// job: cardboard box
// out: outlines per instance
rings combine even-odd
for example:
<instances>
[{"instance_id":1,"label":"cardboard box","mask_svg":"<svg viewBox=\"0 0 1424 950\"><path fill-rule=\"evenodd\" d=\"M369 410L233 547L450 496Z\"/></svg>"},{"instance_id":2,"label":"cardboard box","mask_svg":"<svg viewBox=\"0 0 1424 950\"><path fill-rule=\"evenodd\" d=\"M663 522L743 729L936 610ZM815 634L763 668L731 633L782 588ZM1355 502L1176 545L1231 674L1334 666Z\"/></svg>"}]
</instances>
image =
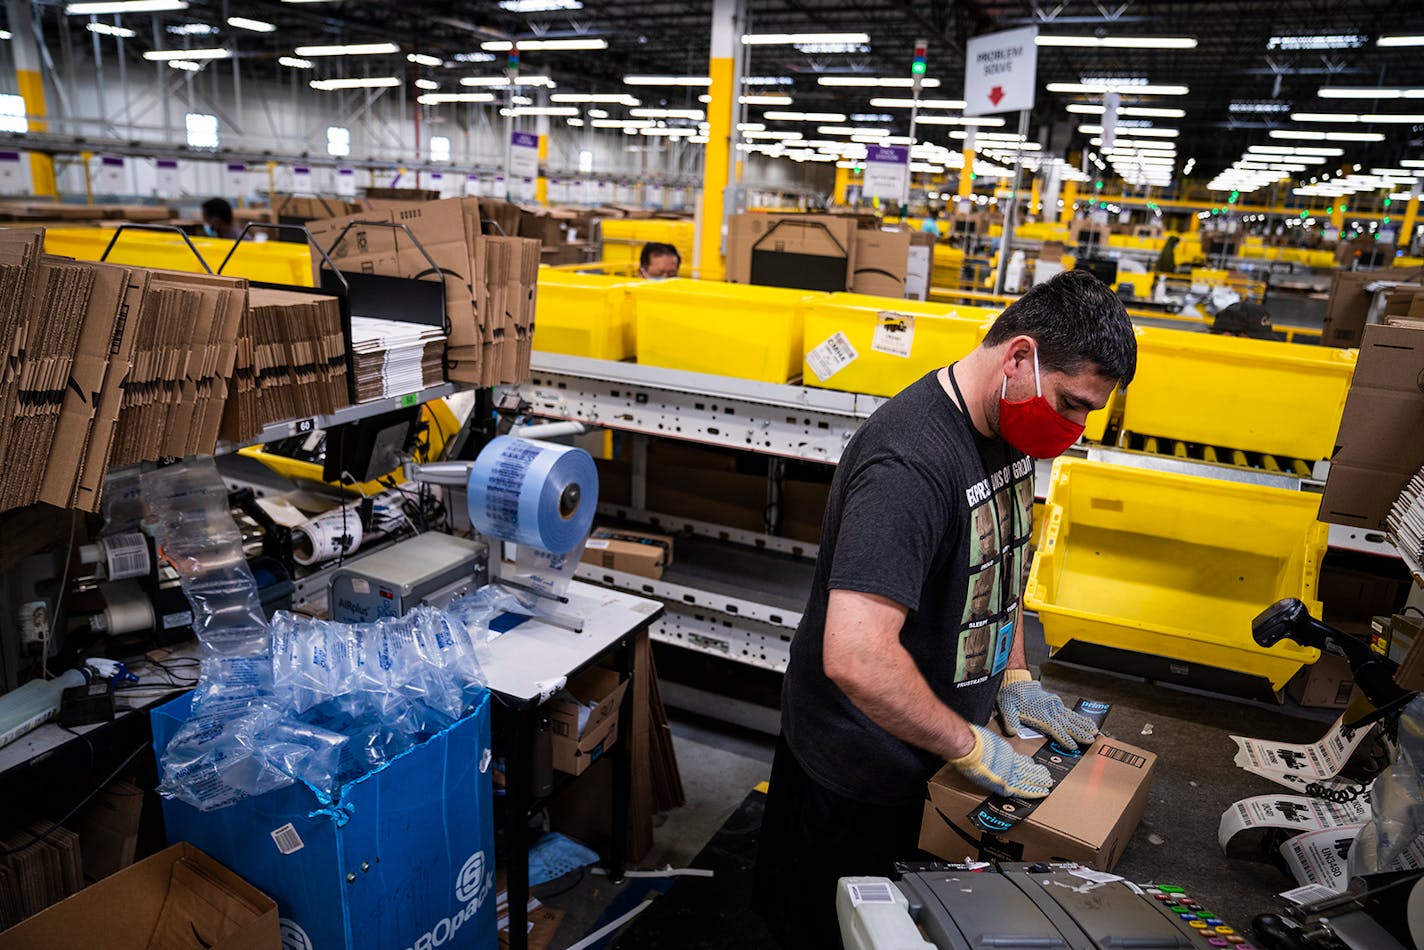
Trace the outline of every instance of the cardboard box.
<instances>
[{"instance_id":1,"label":"cardboard box","mask_svg":"<svg viewBox=\"0 0 1424 950\"><path fill-rule=\"evenodd\" d=\"M75 825L80 840L84 875L91 880L100 880L133 864L135 858L144 798L143 790L126 781L120 779L104 790L79 816Z\"/></svg>"},{"instance_id":2,"label":"cardboard box","mask_svg":"<svg viewBox=\"0 0 1424 950\"><path fill-rule=\"evenodd\" d=\"M817 284L810 289L849 290L856 265L856 220L853 216L745 213L731 216L728 222L726 263L728 282L804 288L809 282ZM828 288L821 286L829 275L840 272L840 258L844 258L845 280L841 285ZM754 279L754 258L758 263Z\"/></svg>"},{"instance_id":3,"label":"cardboard box","mask_svg":"<svg viewBox=\"0 0 1424 950\"><path fill-rule=\"evenodd\" d=\"M181 950L279 950L283 946L275 901L191 844L178 843L93 885L0 934L0 948L10 950L72 950L79 947L103 946L108 950Z\"/></svg>"},{"instance_id":4,"label":"cardboard box","mask_svg":"<svg viewBox=\"0 0 1424 950\"><path fill-rule=\"evenodd\" d=\"M676 466L650 468L646 489L646 504L650 511L757 532L766 531L766 477L732 472L709 471L696 468Z\"/></svg>"},{"instance_id":5,"label":"cardboard box","mask_svg":"<svg viewBox=\"0 0 1424 950\"><path fill-rule=\"evenodd\" d=\"M495 939L494 839L489 761L490 700L486 695L473 712L378 769L340 787L336 802L325 803L302 782L204 813L178 800L163 799L164 825L170 840L187 840L214 856L276 899L282 921L284 945L335 950L385 950L432 945L437 935L449 946L492 946ZM189 694L152 710L154 749L160 755L192 711Z\"/></svg>"},{"instance_id":6,"label":"cardboard box","mask_svg":"<svg viewBox=\"0 0 1424 950\"><path fill-rule=\"evenodd\" d=\"M1319 515L1321 521L1383 531L1387 514L1410 478L1424 466L1424 401L1424 329L1381 325L1366 326L1352 384L1345 404Z\"/></svg>"},{"instance_id":7,"label":"cardboard box","mask_svg":"<svg viewBox=\"0 0 1424 950\"><path fill-rule=\"evenodd\" d=\"M1315 663L1300 670L1287 685L1287 692L1300 706L1314 708L1343 709L1347 707L1354 689L1353 675L1348 662L1342 657L1323 653Z\"/></svg>"},{"instance_id":8,"label":"cardboard box","mask_svg":"<svg viewBox=\"0 0 1424 950\"><path fill-rule=\"evenodd\" d=\"M1070 860L1108 872L1118 862L1145 812L1156 755L1113 738L1099 737L1067 776L1031 814L1008 832L996 835L981 831L969 818L988 795L947 765L930 779L919 845L921 849L948 860L961 860L967 855L976 856L1016 861ZM1019 753L1030 756L1048 739L1028 740L1014 738L1008 740Z\"/></svg>"},{"instance_id":9,"label":"cardboard box","mask_svg":"<svg viewBox=\"0 0 1424 950\"><path fill-rule=\"evenodd\" d=\"M665 568L673 563L674 539L669 535L638 532L621 529L595 528L586 544L581 561L605 568L660 580Z\"/></svg>"},{"instance_id":10,"label":"cardboard box","mask_svg":"<svg viewBox=\"0 0 1424 950\"><path fill-rule=\"evenodd\" d=\"M573 677L563 691L545 706L550 722L553 764L555 769L573 775L579 775L589 768L617 740L620 705L628 686L615 671L593 667ZM593 704L591 709L579 704ZM569 695L580 702L571 701Z\"/></svg>"},{"instance_id":11,"label":"cardboard box","mask_svg":"<svg viewBox=\"0 0 1424 950\"><path fill-rule=\"evenodd\" d=\"M852 275L851 290L856 293L876 295L903 299L905 295L912 235L910 231L893 231L862 229L855 232L855 269Z\"/></svg>"},{"instance_id":12,"label":"cardboard box","mask_svg":"<svg viewBox=\"0 0 1424 950\"><path fill-rule=\"evenodd\" d=\"M831 486L825 483L784 479L782 485L782 509L781 534L786 537L815 544L820 544L825 511Z\"/></svg>"}]
</instances>

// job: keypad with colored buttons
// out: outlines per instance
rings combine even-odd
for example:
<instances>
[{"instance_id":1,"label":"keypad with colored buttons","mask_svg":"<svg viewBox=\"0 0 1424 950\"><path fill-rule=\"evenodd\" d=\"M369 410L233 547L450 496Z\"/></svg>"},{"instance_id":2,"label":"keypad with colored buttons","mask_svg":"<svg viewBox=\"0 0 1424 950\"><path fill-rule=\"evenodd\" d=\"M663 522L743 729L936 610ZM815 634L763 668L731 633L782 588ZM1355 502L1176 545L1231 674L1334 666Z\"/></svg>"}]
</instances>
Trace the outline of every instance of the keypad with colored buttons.
<instances>
[{"instance_id":1,"label":"keypad with colored buttons","mask_svg":"<svg viewBox=\"0 0 1424 950\"><path fill-rule=\"evenodd\" d=\"M1224 920L1218 917L1209 909L1188 895L1183 887L1169 884L1142 885L1143 892L1169 917L1174 917L1199 939L1200 943L1194 945L1199 947L1226 948L1230 950L1253 950L1252 945Z\"/></svg>"}]
</instances>

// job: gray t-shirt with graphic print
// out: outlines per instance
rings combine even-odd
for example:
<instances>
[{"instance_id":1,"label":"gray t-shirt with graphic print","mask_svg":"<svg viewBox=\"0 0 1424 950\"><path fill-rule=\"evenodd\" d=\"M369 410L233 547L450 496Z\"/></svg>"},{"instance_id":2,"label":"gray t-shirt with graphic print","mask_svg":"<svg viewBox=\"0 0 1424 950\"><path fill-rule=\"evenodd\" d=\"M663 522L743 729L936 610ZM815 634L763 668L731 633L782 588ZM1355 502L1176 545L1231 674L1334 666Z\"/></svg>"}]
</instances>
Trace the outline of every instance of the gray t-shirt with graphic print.
<instances>
[{"instance_id":1,"label":"gray t-shirt with graphic print","mask_svg":"<svg viewBox=\"0 0 1424 950\"><path fill-rule=\"evenodd\" d=\"M981 436L931 372L878 409L849 442L833 480L811 594L793 642L782 694L782 731L802 768L822 786L851 799L890 806L923 798L926 780L944 763L933 754L899 740L869 720L823 672L823 638L829 590L840 589L883 595L909 609L899 638L938 697L972 724L987 723L1012 645L1015 613L1028 567L1033 478L1032 461L1002 441ZM881 688L892 693L899 685L888 681Z\"/></svg>"}]
</instances>

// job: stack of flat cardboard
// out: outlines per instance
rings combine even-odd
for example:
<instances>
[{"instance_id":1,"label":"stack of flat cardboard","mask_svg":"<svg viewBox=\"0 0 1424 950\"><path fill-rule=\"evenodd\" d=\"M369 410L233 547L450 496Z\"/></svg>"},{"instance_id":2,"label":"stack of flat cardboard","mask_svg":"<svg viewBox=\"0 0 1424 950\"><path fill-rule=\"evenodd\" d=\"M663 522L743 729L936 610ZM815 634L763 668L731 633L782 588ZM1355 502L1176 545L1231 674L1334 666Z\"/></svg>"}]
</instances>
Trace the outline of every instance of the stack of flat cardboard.
<instances>
[{"instance_id":1,"label":"stack of flat cardboard","mask_svg":"<svg viewBox=\"0 0 1424 950\"><path fill-rule=\"evenodd\" d=\"M284 221L291 219L306 221L355 214L360 210L355 203L339 198L309 197L290 195L281 195L273 198L273 209L279 220Z\"/></svg>"},{"instance_id":2,"label":"stack of flat cardboard","mask_svg":"<svg viewBox=\"0 0 1424 950\"><path fill-rule=\"evenodd\" d=\"M350 404L340 308L336 297L253 287L239 327L236 358L220 434L224 440L240 442L255 438L267 424L282 420L329 413Z\"/></svg>"},{"instance_id":3,"label":"stack of flat cardboard","mask_svg":"<svg viewBox=\"0 0 1424 950\"><path fill-rule=\"evenodd\" d=\"M227 381L233 374L240 321L247 308L248 286L244 279L153 270L138 315L132 367L126 384L110 464L121 465L215 451L227 394Z\"/></svg>"},{"instance_id":4,"label":"stack of flat cardboard","mask_svg":"<svg viewBox=\"0 0 1424 950\"><path fill-rule=\"evenodd\" d=\"M446 338L439 328L415 323L408 323L353 316L351 342L356 400L362 402L419 391L439 384L442 380L441 352Z\"/></svg>"},{"instance_id":5,"label":"stack of flat cardboard","mask_svg":"<svg viewBox=\"0 0 1424 950\"><path fill-rule=\"evenodd\" d=\"M83 886L82 858L78 834L62 827L51 827L49 822L35 820L21 826L16 832L0 840L5 852L0 858L0 929L11 926L78 892Z\"/></svg>"},{"instance_id":6,"label":"stack of flat cardboard","mask_svg":"<svg viewBox=\"0 0 1424 950\"><path fill-rule=\"evenodd\" d=\"M446 354L448 379L481 386L520 381L528 372L540 247L536 240L482 234L482 220L498 223L509 217L503 203L471 198L394 205L354 216L313 222L309 227L317 243L326 248L336 266L342 270L414 279L443 280L448 337ZM331 247L345 227L357 221L380 221L404 227L354 225L338 245ZM509 204L510 232L517 228L518 209ZM440 269L440 275L432 274L431 261Z\"/></svg>"}]
</instances>

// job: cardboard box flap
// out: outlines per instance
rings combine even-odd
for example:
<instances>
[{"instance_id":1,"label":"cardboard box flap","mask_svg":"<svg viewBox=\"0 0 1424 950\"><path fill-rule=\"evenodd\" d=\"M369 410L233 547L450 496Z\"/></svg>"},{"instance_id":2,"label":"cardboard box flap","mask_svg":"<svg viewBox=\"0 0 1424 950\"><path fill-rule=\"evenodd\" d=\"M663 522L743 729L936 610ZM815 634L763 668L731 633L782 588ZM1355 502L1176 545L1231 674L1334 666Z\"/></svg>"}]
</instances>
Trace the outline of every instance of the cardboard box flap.
<instances>
[{"instance_id":1,"label":"cardboard box flap","mask_svg":"<svg viewBox=\"0 0 1424 950\"><path fill-rule=\"evenodd\" d=\"M823 221L783 219L772 224L767 231L753 242L751 249L753 253L762 252L791 253L830 257L848 257L850 252L846 244Z\"/></svg>"}]
</instances>

